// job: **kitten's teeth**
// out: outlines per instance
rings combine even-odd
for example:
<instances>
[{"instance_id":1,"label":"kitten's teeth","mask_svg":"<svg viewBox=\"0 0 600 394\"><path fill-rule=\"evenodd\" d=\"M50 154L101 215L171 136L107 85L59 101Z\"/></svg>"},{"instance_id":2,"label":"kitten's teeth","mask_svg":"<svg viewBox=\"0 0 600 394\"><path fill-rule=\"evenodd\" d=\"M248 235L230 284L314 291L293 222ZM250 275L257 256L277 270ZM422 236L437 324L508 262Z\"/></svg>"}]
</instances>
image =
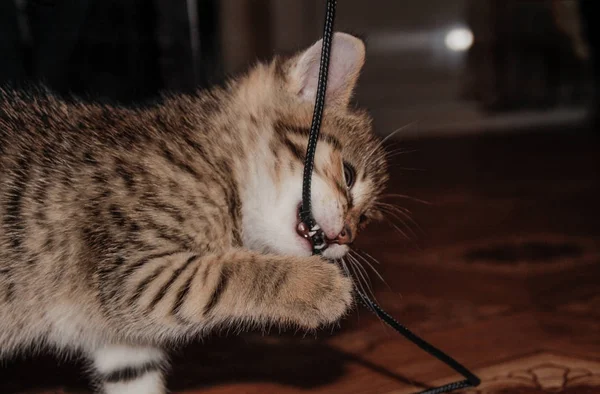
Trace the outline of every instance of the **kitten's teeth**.
<instances>
[{"instance_id":1,"label":"kitten's teeth","mask_svg":"<svg viewBox=\"0 0 600 394\"><path fill-rule=\"evenodd\" d=\"M324 249L323 248L327 245L325 244L321 244L317 245L314 245L314 248L318 250Z\"/></svg>"},{"instance_id":2,"label":"kitten's teeth","mask_svg":"<svg viewBox=\"0 0 600 394\"><path fill-rule=\"evenodd\" d=\"M318 232L314 231L311 231L307 234L312 237L313 236Z\"/></svg>"},{"instance_id":3,"label":"kitten's teeth","mask_svg":"<svg viewBox=\"0 0 600 394\"><path fill-rule=\"evenodd\" d=\"M309 234L309 231L306 225L302 222L300 222L297 227L297 232L298 234L306 239L308 239L310 238L308 234Z\"/></svg>"},{"instance_id":4,"label":"kitten's teeth","mask_svg":"<svg viewBox=\"0 0 600 394\"><path fill-rule=\"evenodd\" d=\"M317 231L321 229L319 225L317 224L315 224L313 228L312 227L311 231Z\"/></svg>"}]
</instances>

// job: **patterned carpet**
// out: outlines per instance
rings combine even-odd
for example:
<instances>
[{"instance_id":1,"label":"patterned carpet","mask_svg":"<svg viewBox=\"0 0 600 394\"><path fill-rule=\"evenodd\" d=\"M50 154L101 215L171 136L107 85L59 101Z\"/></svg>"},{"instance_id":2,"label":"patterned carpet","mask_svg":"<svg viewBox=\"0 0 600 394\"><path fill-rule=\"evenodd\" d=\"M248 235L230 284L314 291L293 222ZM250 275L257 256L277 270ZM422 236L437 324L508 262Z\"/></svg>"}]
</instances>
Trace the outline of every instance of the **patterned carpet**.
<instances>
[{"instance_id":1,"label":"patterned carpet","mask_svg":"<svg viewBox=\"0 0 600 394\"><path fill-rule=\"evenodd\" d=\"M378 301L399 320L474 370L483 379L482 387L464 392L470 394L600 394L600 198L600 140L574 129L570 132L404 141L398 145L415 152L395 156L391 192L427 200L427 204L399 196L388 200L409 209L417 224L397 225L411 240L389 225L373 226L362 237L358 246L383 263L377 267L388 285L371 275ZM317 338L285 333L250 333L239 336L218 335L180 351L176 356L169 386L174 392L187 394L280 393L408 394L429 386L458 379L452 372L380 323L364 309L357 310L343 322L340 329L319 333ZM78 376L82 365L43 356L6 363L0 370L0 393L86 393L86 381Z\"/></svg>"}]
</instances>

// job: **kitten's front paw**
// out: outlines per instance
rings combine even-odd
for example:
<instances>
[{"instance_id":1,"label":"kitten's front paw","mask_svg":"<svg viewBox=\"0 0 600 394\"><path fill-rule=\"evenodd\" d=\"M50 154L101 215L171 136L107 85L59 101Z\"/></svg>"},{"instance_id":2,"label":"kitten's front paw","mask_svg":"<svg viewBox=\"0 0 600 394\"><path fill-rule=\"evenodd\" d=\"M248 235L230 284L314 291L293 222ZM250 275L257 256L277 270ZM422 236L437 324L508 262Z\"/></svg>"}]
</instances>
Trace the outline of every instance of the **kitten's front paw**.
<instances>
[{"instance_id":1,"label":"kitten's front paw","mask_svg":"<svg viewBox=\"0 0 600 394\"><path fill-rule=\"evenodd\" d=\"M311 257L297 267L301 271L297 271L297 292L292 299L289 311L294 322L304 327L311 329L338 321L348 310L353 304L352 288L353 288L351 280L343 274L339 266L318 257Z\"/></svg>"}]
</instances>

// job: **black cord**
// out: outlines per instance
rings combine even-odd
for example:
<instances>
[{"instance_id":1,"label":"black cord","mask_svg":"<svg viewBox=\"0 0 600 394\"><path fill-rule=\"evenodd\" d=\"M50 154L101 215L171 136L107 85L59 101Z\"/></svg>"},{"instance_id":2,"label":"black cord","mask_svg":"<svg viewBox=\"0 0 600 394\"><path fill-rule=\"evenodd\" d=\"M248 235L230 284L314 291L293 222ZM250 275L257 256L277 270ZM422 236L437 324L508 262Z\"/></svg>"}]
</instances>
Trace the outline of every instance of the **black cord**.
<instances>
[{"instance_id":1,"label":"black cord","mask_svg":"<svg viewBox=\"0 0 600 394\"><path fill-rule=\"evenodd\" d=\"M314 158L320 130L325 103L330 54L333 36L333 27L335 16L336 0L327 0L322 45L318 82L313 117L311 126L306 154L303 178L302 205L300 215L302 222L306 224L308 229L310 229L311 238L314 254L320 254L326 245L324 233L315 220L312 214L311 199L311 180L314 163Z\"/></svg>"},{"instance_id":2,"label":"black cord","mask_svg":"<svg viewBox=\"0 0 600 394\"><path fill-rule=\"evenodd\" d=\"M437 394L450 392L461 388L478 386L481 380L465 367L449 356L424 340L415 334L406 327L397 321L389 314L382 309L378 304L373 301L365 294L359 290L356 291L366 307L383 321L396 331L412 342L420 348L444 363L457 372L466 378L466 380L458 382L451 383L441 387L429 389L421 392L418 394Z\"/></svg>"},{"instance_id":3,"label":"black cord","mask_svg":"<svg viewBox=\"0 0 600 394\"><path fill-rule=\"evenodd\" d=\"M323 232L316 222L312 214L311 199L311 181L314 164L314 158L320 130L325 102L328 71L333 35L333 27L335 15L336 0L327 0L318 81L314 111L307 149L303 177L302 205L300 215L302 221L310 231L309 235L312 242L314 254L320 254L326 245ZM357 291L359 296L366 307L393 329L423 350L444 363L467 379L435 388L426 389L417 394L441 394L469 387L474 387L480 385L480 379L455 360L418 336L397 321L361 291Z\"/></svg>"}]
</instances>

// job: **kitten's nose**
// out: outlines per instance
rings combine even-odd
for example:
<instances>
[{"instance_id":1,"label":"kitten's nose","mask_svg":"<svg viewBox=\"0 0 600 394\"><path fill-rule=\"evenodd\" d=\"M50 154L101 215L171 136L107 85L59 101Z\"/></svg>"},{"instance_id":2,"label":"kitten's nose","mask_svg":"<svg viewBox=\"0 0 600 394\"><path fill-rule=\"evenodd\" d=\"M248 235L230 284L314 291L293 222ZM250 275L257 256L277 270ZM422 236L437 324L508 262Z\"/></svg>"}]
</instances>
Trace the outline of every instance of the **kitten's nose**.
<instances>
[{"instance_id":1,"label":"kitten's nose","mask_svg":"<svg viewBox=\"0 0 600 394\"><path fill-rule=\"evenodd\" d=\"M333 241L341 245L348 244L352 243L354 239L352 231L350 227L346 224L345 223L344 227L340 233Z\"/></svg>"}]
</instances>

